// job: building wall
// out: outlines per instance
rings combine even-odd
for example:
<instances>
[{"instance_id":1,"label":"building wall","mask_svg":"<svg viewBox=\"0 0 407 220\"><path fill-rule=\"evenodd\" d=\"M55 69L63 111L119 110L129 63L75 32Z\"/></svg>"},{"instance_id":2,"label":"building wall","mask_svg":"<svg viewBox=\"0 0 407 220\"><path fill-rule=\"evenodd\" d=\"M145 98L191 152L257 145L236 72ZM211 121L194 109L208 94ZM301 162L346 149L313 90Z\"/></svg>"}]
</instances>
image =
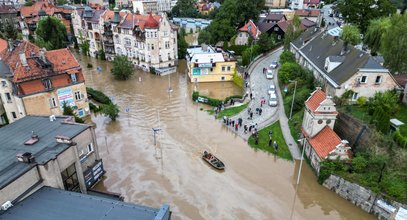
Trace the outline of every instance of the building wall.
<instances>
[{"instance_id":1,"label":"building wall","mask_svg":"<svg viewBox=\"0 0 407 220\"><path fill-rule=\"evenodd\" d=\"M235 40L235 44L238 45L248 45L249 41L249 34L247 32L243 32L239 31Z\"/></svg>"},{"instance_id":2,"label":"building wall","mask_svg":"<svg viewBox=\"0 0 407 220\"><path fill-rule=\"evenodd\" d=\"M285 8L286 2L286 0L266 0L265 3L265 7L274 8Z\"/></svg>"},{"instance_id":3,"label":"building wall","mask_svg":"<svg viewBox=\"0 0 407 220\"><path fill-rule=\"evenodd\" d=\"M65 100L62 100L62 92L63 90L67 91L71 90L71 94L74 104L78 108L74 108L78 116L82 117L90 114L89 108L89 104L87 98L86 87L84 83L80 83L52 90L48 92L43 92L31 95L26 96L22 98L27 114L34 115L62 115L62 108L61 103ZM51 108L49 99L55 98L57 102L57 106ZM82 95L82 99L78 100L75 99L75 92L79 91ZM60 92L61 96L57 96ZM80 114L83 110L84 114Z\"/></svg>"},{"instance_id":4,"label":"building wall","mask_svg":"<svg viewBox=\"0 0 407 220\"><path fill-rule=\"evenodd\" d=\"M0 78L0 95L3 105L4 110L6 114L10 124L11 123L21 118L25 117L26 113L23 102L22 101L18 96L14 95L11 81L9 81L9 79L4 78ZM6 92L7 93L9 94L11 99L7 100ZM3 86L3 82L4 84L6 86Z\"/></svg>"},{"instance_id":5,"label":"building wall","mask_svg":"<svg viewBox=\"0 0 407 220\"><path fill-rule=\"evenodd\" d=\"M304 141L305 153L308 158L309 158L311 165L313 168L317 173L318 175L320 168L320 164L321 160L315 151L311 146L307 140Z\"/></svg>"},{"instance_id":6,"label":"building wall","mask_svg":"<svg viewBox=\"0 0 407 220\"><path fill-rule=\"evenodd\" d=\"M363 72L359 71L359 72L355 74L344 83L341 86L341 88L336 90L335 95L339 97L347 90L351 90L359 94L354 101L359 97L363 96L368 98L373 97L376 92L384 92L393 88L398 87L396 83L389 73L383 72ZM367 79L365 83L358 83L358 78L361 78L363 76L367 76ZM382 82L377 84L375 81L377 76L382 76Z\"/></svg>"},{"instance_id":7,"label":"building wall","mask_svg":"<svg viewBox=\"0 0 407 220\"><path fill-rule=\"evenodd\" d=\"M89 166L93 165L95 161L100 159L98 147L96 140L92 133L93 128L91 127L84 131L73 139L74 142L77 143L76 147L78 155L80 159L82 170L85 171L88 167ZM88 148L89 143L90 145L91 143L93 147L93 151L89 151Z\"/></svg>"},{"instance_id":8,"label":"building wall","mask_svg":"<svg viewBox=\"0 0 407 220\"><path fill-rule=\"evenodd\" d=\"M210 70L211 68L202 68L194 67L196 63L190 63L188 67L188 74L191 80L191 82L207 82L228 81L232 81L233 79L233 75L235 71L236 66L236 62L234 61L232 62L217 62L215 66L215 67L212 68L212 71ZM207 69L208 74L194 75L192 74L194 68L203 69ZM227 71L227 66L230 66L230 71ZM225 71L222 71L222 67L225 67Z\"/></svg>"},{"instance_id":9,"label":"building wall","mask_svg":"<svg viewBox=\"0 0 407 220\"><path fill-rule=\"evenodd\" d=\"M39 175L38 171L36 167L33 167L33 168L26 172L25 174L9 184L0 191L0 204L4 204L7 201L12 201L14 200L22 194L29 188L37 183L41 179Z\"/></svg>"}]
</instances>

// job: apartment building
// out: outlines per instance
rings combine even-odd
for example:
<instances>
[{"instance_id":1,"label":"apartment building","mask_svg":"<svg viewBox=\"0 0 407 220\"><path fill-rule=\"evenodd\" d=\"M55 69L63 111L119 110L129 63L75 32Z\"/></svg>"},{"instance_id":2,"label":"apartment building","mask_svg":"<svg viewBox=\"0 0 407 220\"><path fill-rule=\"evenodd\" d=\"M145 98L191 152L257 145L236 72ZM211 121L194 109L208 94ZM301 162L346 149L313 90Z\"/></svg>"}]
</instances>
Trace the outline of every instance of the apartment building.
<instances>
[{"instance_id":1,"label":"apartment building","mask_svg":"<svg viewBox=\"0 0 407 220\"><path fill-rule=\"evenodd\" d=\"M165 13L160 15L132 13L128 11L119 11L118 7L113 10L104 10L102 13L89 8L84 10L77 10L72 14L73 20L72 19L75 35L78 39L89 40L91 49L90 56L97 56L97 51L103 47L107 60L112 61L116 55L123 55L128 57L131 62L136 66L147 70L152 67L159 71L164 71L167 69L171 69L175 71L175 67L177 64L178 55L177 50L177 29L168 19ZM99 18L99 24L95 23ZM90 17L86 17L87 13Z\"/></svg>"},{"instance_id":2,"label":"apartment building","mask_svg":"<svg viewBox=\"0 0 407 220\"><path fill-rule=\"evenodd\" d=\"M97 182L104 174L103 162L99 155L99 151L94 130L92 126L85 124L81 124L75 123L73 117L59 116L27 116L19 120L0 129L0 158L2 162L0 164L0 204L4 204L8 201L13 204L28 196L44 186L48 186L65 190L87 193L87 189Z\"/></svg>"},{"instance_id":3,"label":"apartment building","mask_svg":"<svg viewBox=\"0 0 407 220\"><path fill-rule=\"evenodd\" d=\"M68 49L63 49L47 51L27 41L19 41L14 43L10 43L8 49L1 54L2 60L0 60L0 79L1 83L0 90L3 105L10 123L22 118L27 115L62 115L64 103L72 107L80 118L90 114L89 105L87 98L85 82L80 65Z\"/></svg>"}]
</instances>

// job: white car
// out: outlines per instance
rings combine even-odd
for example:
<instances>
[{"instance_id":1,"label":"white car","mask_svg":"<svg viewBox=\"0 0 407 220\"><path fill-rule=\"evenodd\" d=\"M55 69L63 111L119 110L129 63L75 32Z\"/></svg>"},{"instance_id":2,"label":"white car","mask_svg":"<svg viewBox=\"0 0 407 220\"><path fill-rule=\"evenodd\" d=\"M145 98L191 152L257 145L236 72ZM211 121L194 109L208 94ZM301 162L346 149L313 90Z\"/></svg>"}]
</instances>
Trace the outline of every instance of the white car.
<instances>
[{"instance_id":1,"label":"white car","mask_svg":"<svg viewBox=\"0 0 407 220\"><path fill-rule=\"evenodd\" d=\"M275 93L271 93L273 94L270 94L269 103L270 106L274 107L278 105L278 102L277 97Z\"/></svg>"},{"instance_id":2,"label":"white car","mask_svg":"<svg viewBox=\"0 0 407 220\"><path fill-rule=\"evenodd\" d=\"M273 79L273 71L271 70L267 70L266 77L268 79Z\"/></svg>"},{"instance_id":3,"label":"white car","mask_svg":"<svg viewBox=\"0 0 407 220\"><path fill-rule=\"evenodd\" d=\"M276 89L275 85L271 84L269 87L268 92L268 94L275 94L276 93Z\"/></svg>"},{"instance_id":4,"label":"white car","mask_svg":"<svg viewBox=\"0 0 407 220\"><path fill-rule=\"evenodd\" d=\"M276 61L272 61L269 67L273 69L276 69L278 66L278 62Z\"/></svg>"}]
</instances>

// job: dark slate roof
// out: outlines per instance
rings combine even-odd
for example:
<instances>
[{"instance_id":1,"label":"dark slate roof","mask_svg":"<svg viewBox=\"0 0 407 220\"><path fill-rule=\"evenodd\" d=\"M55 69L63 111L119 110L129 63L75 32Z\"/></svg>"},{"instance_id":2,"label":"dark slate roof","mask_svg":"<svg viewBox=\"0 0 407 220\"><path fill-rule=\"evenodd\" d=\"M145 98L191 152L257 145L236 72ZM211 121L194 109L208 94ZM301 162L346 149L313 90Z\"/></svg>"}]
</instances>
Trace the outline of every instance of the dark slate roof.
<instances>
[{"instance_id":1,"label":"dark slate roof","mask_svg":"<svg viewBox=\"0 0 407 220\"><path fill-rule=\"evenodd\" d=\"M329 56L328 59L329 57L329 61L334 62L343 62L345 57L343 56Z\"/></svg>"},{"instance_id":2,"label":"dark slate roof","mask_svg":"<svg viewBox=\"0 0 407 220\"><path fill-rule=\"evenodd\" d=\"M3 62L5 61L0 60L0 77L12 77L12 74L8 65Z\"/></svg>"},{"instance_id":3,"label":"dark slate roof","mask_svg":"<svg viewBox=\"0 0 407 220\"><path fill-rule=\"evenodd\" d=\"M48 116L27 116L9 125L0 128L0 189L1 189L36 165L33 163L29 164L27 163L17 162L16 155L19 153L31 152L35 157L35 162L38 164L44 164L61 153L69 147L67 144L61 144L56 142L55 136L62 135L71 138L76 136L91 126L89 125L72 123L70 124L63 121L68 117L56 117L56 121L50 121ZM39 136L39 141L32 145L24 145L24 142L30 139L33 131Z\"/></svg>"},{"instance_id":4,"label":"dark slate roof","mask_svg":"<svg viewBox=\"0 0 407 220\"><path fill-rule=\"evenodd\" d=\"M349 45L347 53L340 55L343 48L343 41L336 38L326 34L320 33L302 47L300 48L301 52L309 59L322 71L331 79L337 84L340 85L343 83L356 73L360 69L366 68L370 69L381 70L384 72L389 72L379 64L367 53L354 48L353 46ZM343 62L337 67L328 73L324 68L325 63L325 59L331 56L343 56Z\"/></svg>"},{"instance_id":5,"label":"dark slate roof","mask_svg":"<svg viewBox=\"0 0 407 220\"><path fill-rule=\"evenodd\" d=\"M292 40L292 44L296 47L299 48L303 45L304 41L305 43L312 39L312 37L313 37L320 33L319 31L315 31L315 30L316 29L312 28L304 31L298 38L293 41Z\"/></svg>"},{"instance_id":6,"label":"dark slate roof","mask_svg":"<svg viewBox=\"0 0 407 220\"><path fill-rule=\"evenodd\" d=\"M275 22L279 21L284 17L286 16L283 14L279 14L271 13L266 16L266 20L271 21L275 21Z\"/></svg>"},{"instance_id":7,"label":"dark slate roof","mask_svg":"<svg viewBox=\"0 0 407 220\"><path fill-rule=\"evenodd\" d=\"M116 220L128 220L132 219L137 220L152 220L156 219L169 220L169 209L168 205L163 205L162 209L148 207L144 206L117 201L101 197L94 196L47 187L43 187L22 201L16 204L3 213L0 217L1 220L23 220L30 219L53 220L91 219ZM164 217L160 215L167 210L168 214Z\"/></svg>"},{"instance_id":8,"label":"dark slate roof","mask_svg":"<svg viewBox=\"0 0 407 220\"><path fill-rule=\"evenodd\" d=\"M256 24L261 33L264 33L271 29L275 24L276 23L271 23L261 22Z\"/></svg>"}]
</instances>

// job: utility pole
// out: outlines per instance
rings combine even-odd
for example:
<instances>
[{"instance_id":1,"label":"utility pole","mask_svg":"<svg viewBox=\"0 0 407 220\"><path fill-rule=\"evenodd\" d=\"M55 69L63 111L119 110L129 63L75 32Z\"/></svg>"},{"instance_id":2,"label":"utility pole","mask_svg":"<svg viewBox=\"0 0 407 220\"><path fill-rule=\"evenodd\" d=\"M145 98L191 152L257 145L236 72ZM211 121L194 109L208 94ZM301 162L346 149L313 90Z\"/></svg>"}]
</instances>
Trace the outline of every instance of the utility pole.
<instances>
[{"instance_id":1,"label":"utility pole","mask_svg":"<svg viewBox=\"0 0 407 220\"><path fill-rule=\"evenodd\" d=\"M295 98L297 84L297 80L294 81L295 85L293 96L291 107L289 119L290 121L292 117L293 107L294 102Z\"/></svg>"}]
</instances>

